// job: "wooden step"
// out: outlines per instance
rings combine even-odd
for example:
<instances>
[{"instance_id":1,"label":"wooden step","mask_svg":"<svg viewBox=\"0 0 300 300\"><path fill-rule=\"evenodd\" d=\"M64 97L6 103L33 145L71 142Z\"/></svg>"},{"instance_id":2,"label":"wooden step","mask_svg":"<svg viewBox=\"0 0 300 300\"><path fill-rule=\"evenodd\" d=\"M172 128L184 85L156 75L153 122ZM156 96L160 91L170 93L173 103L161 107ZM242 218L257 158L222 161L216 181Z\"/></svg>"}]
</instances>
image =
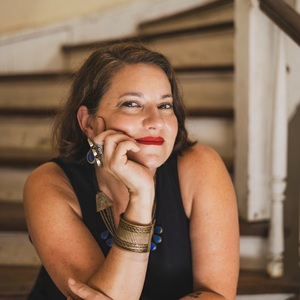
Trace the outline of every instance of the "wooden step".
<instances>
[{"instance_id":1,"label":"wooden step","mask_svg":"<svg viewBox=\"0 0 300 300\"><path fill-rule=\"evenodd\" d=\"M140 23L138 29L141 34L152 34L156 33L172 31L182 29L187 29L192 28L196 26L207 26L222 22L223 23L233 21L234 16L233 1L231 0L219 0L199 7L195 7L191 9L170 15L159 18L157 18Z\"/></svg>"},{"instance_id":2,"label":"wooden step","mask_svg":"<svg viewBox=\"0 0 300 300\"><path fill-rule=\"evenodd\" d=\"M175 68L199 66L224 66L233 65L233 34L234 36L233 22L213 25L209 27L196 27L186 30L180 30L171 32L167 32L151 35L137 36L125 39L129 40L141 40L147 46L166 55ZM66 60L66 69L71 71L76 70L80 67L86 58L98 47L101 42L90 43L75 45L66 45L62 48L65 54Z\"/></svg>"},{"instance_id":3,"label":"wooden step","mask_svg":"<svg viewBox=\"0 0 300 300\"><path fill-rule=\"evenodd\" d=\"M227 164L231 164L233 160L233 148L234 144L233 137L233 122L232 120L216 118L191 118L193 117L187 119L186 125L191 137L199 142L210 146L216 150L221 156Z\"/></svg>"},{"instance_id":4,"label":"wooden step","mask_svg":"<svg viewBox=\"0 0 300 300\"><path fill-rule=\"evenodd\" d=\"M29 74L5 76L0 76L0 112L3 115L50 116L54 114L62 103L67 99L73 76L71 73L55 73L51 74ZM190 116L221 116L232 117L233 113L233 73L231 68L211 68L207 69L193 67L193 68L184 67L176 70L183 92L184 100Z\"/></svg>"},{"instance_id":5,"label":"wooden step","mask_svg":"<svg viewBox=\"0 0 300 300\"><path fill-rule=\"evenodd\" d=\"M35 114L48 112L48 114L54 112L61 103L65 101L72 77L71 73L49 73L47 74L33 74L11 75L0 76L0 112L10 113L10 111Z\"/></svg>"},{"instance_id":6,"label":"wooden step","mask_svg":"<svg viewBox=\"0 0 300 300\"><path fill-rule=\"evenodd\" d=\"M6 231L5 232L11 231L16 232L25 232L27 231L27 227L25 218L23 205L21 201L20 202L16 202L0 201L0 232Z\"/></svg>"},{"instance_id":7,"label":"wooden step","mask_svg":"<svg viewBox=\"0 0 300 300\"><path fill-rule=\"evenodd\" d=\"M23 168L18 165L14 168L0 167L0 201L7 203L17 204L22 201L23 193L23 187L27 177L33 170L34 166L31 166L31 168Z\"/></svg>"},{"instance_id":8,"label":"wooden step","mask_svg":"<svg viewBox=\"0 0 300 300\"><path fill-rule=\"evenodd\" d=\"M241 271L239 279L238 290L238 295L271 294L295 294L299 296L300 288L300 278L285 276L282 278L276 279L272 279L263 271Z\"/></svg>"},{"instance_id":9,"label":"wooden step","mask_svg":"<svg viewBox=\"0 0 300 300\"><path fill-rule=\"evenodd\" d=\"M276 294L292 294L299 295L299 278L291 278L287 276L280 279L271 279L263 272L248 271L246 272L241 272L240 274L238 288L238 295L253 295L258 294L263 295L270 294L276 296ZM0 299L7 300L11 299L25 300L32 287L39 272L39 267L12 267L0 266Z\"/></svg>"},{"instance_id":10,"label":"wooden step","mask_svg":"<svg viewBox=\"0 0 300 300\"><path fill-rule=\"evenodd\" d=\"M29 267L19 266L0 266L0 299L6 300L25 300L31 289L38 275L40 267L34 266Z\"/></svg>"},{"instance_id":11,"label":"wooden step","mask_svg":"<svg viewBox=\"0 0 300 300\"><path fill-rule=\"evenodd\" d=\"M37 261L35 251L29 242L25 218L23 209L22 200L18 202L0 201L0 234L0 243L2 246L0 252L0 264L15 265L26 265L35 264ZM240 235L240 246L241 250L240 261L241 270L264 270L266 266L266 261L265 256L267 249L267 240L265 234L268 230L268 222L260 222L260 224L253 224L240 221L241 234ZM15 252L24 254L22 255L16 255Z\"/></svg>"},{"instance_id":12,"label":"wooden step","mask_svg":"<svg viewBox=\"0 0 300 300\"><path fill-rule=\"evenodd\" d=\"M52 122L52 119L48 117L35 117L30 118L14 116L5 117L3 116L0 120L0 165L11 165L34 164L44 162L56 154L51 147L50 138Z\"/></svg>"},{"instance_id":13,"label":"wooden step","mask_svg":"<svg viewBox=\"0 0 300 300\"><path fill-rule=\"evenodd\" d=\"M184 102L188 110L189 116L215 116L232 118L233 114L233 73L230 71L220 71L214 70L209 72L195 70L192 72L191 70L182 71L178 70L177 72L180 83L182 87Z\"/></svg>"},{"instance_id":14,"label":"wooden step","mask_svg":"<svg viewBox=\"0 0 300 300\"><path fill-rule=\"evenodd\" d=\"M17 117L3 117L0 121L0 165L8 165L14 166L21 164L43 162L52 157L56 153L52 150L50 138L51 128L53 120L47 117ZM213 147L226 160L232 160L233 156L233 125L232 120L213 118L189 118L187 121L187 127L193 137L201 142Z\"/></svg>"},{"instance_id":15,"label":"wooden step","mask_svg":"<svg viewBox=\"0 0 300 300\"><path fill-rule=\"evenodd\" d=\"M0 231L0 266L40 266L40 261L33 246L30 241L28 233L24 231L14 231L16 232L8 231Z\"/></svg>"}]
</instances>

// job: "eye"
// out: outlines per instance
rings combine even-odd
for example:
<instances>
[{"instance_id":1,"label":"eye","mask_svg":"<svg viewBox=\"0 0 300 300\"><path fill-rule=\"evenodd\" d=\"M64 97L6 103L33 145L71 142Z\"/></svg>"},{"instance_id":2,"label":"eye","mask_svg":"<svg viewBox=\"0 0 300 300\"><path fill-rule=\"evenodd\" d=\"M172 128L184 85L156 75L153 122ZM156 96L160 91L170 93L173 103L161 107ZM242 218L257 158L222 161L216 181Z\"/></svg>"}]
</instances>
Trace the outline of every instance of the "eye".
<instances>
[{"instance_id":1,"label":"eye","mask_svg":"<svg viewBox=\"0 0 300 300\"><path fill-rule=\"evenodd\" d=\"M140 107L139 103L135 101L126 101L120 104L122 105L119 106L124 107L130 107L128 108L133 107Z\"/></svg>"},{"instance_id":2,"label":"eye","mask_svg":"<svg viewBox=\"0 0 300 300\"><path fill-rule=\"evenodd\" d=\"M159 105L158 108L161 109L173 109L173 104L171 103L163 103Z\"/></svg>"}]
</instances>

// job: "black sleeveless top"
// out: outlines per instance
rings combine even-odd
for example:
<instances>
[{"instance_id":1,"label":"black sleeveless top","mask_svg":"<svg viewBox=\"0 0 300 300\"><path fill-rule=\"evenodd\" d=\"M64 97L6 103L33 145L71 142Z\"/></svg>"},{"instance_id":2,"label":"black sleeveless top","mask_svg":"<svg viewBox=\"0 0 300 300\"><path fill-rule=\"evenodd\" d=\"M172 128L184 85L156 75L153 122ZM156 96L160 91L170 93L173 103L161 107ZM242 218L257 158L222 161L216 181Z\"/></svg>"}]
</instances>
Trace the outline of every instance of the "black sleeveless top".
<instances>
[{"instance_id":1,"label":"black sleeveless top","mask_svg":"<svg viewBox=\"0 0 300 300\"><path fill-rule=\"evenodd\" d=\"M162 166L157 169L156 178L156 199L157 203L156 216L156 225L163 227L162 238L162 242L158 244L156 249L150 252L148 265L145 282L140 300L154 300L165 299L176 300L192 292L192 263L189 230L189 221L185 214L182 202L179 184L177 166L177 156L172 155ZM81 207L83 221L98 243L105 256L108 254L110 248L106 245L105 241L100 236L106 229L100 215L96 210L95 196L97 191L93 179L94 166L90 165L86 162L80 164L76 163L69 163L57 158L52 160L56 163L63 169L70 181L74 189ZM28 300L65 300L66 298L55 286L44 267L43 266Z\"/></svg>"}]
</instances>

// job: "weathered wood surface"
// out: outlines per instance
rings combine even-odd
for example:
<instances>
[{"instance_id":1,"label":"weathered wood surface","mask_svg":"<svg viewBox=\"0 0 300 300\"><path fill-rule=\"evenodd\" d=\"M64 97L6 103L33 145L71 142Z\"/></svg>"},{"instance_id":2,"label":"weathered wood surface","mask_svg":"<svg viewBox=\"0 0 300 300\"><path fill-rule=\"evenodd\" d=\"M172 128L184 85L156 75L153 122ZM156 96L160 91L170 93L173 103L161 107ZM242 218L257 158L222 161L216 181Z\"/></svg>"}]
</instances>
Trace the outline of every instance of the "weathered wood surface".
<instances>
[{"instance_id":1,"label":"weathered wood surface","mask_svg":"<svg viewBox=\"0 0 300 300\"><path fill-rule=\"evenodd\" d=\"M60 105L67 99L72 78L71 74L62 76L48 75L33 76L29 74L21 77L13 76L7 76L5 79L0 77L0 111L30 115L37 115L39 112L43 114L50 114L57 110ZM219 112L224 111L233 110L233 75L232 71L203 71L195 70L185 71L178 70L177 74L183 91L184 100L188 110L195 113L201 114L201 111L213 113L214 110Z\"/></svg>"},{"instance_id":2,"label":"weathered wood surface","mask_svg":"<svg viewBox=\"0 0 300 300\"><path fill-rule=\"evenodd\" d=\"M181 12L173 15L168 16L158 19L142 22L139 27L139 31L143 34L150 34L162 32L172 31L180 29L185 29L192 28L196 26L207 26L215 24L228 22L233 21L233 0L222 0L220 1L216 1L200 7L196 7L190 10Z\"/></svg>"},{"instance_id":3,"label":"weathered wood surface","mask_svg":"<svg viewBox=\"0 0 300 300\"><path fill-rule=\"evenodd\" d=\"M248 272L241 272L240 274L238 286L238 295L252 295L259 294L263 295L268 294L281 293L294 294L299 295L299 279L286 277L281 279L274 280L269 278L263 271L254 271ZM0 268L0 300L25 300L34 283L39 271L40 267L1 267Z\"/></svg>"},{"instance_id":4,"label":"weathered wood surface","mask_svg":"<svg viewBox=\"0 0 300 300\"><path fill-rule=\"evenodd\" d=\"M216 66L233 65L233 28L229 27L207 32L196 28L189 32L183 32L177 35L170 35L166 34L153 37L145 38L141 37L145 45L166 55L175 68L183 67L205 66L212 65ZM97 47L97 43L92 44L82 45L79 47L65 47L66 63L66 68L69 70L76 70Z\"/></svg>"},{"instance_id":5,"label":"weathered wood surface","mask_svg":"<svg viewBox=\"0 0 300 300\"><path fill-rule=\"evenodd\" d=\"M50 138L52 122L52 119L48 117L35 118L15 117L2 117L0 120L0 163L3 164L9 163L13 164L17 164L25 160L32 161L33 163L37 161L44 161L50 158L54 153L51 145Z\"/></svg>"},{"instance_id":6,"label":"weathered wood surface","mask_svg":"<svg viewBox=\"0 0 300 300\"><path fill-rule=\"evenodd\" d=\"M233 74L230 72L203 72L205 73L197 72L193 73L185 72L178 72L178 76L180 83L182 87L183 95L184 102L187 108L190 112L195 111L201 112L201 110L205 111L209 110L213 112L214 111L224 111L233 110Z\"/></svg>"},{"instance_id":7,"label":"weathered wood surface","mask_svg":"<svg viewBox=\"0 0 300 300\"><path fill-rule=\"evenodd\" d=\"M6 167L0 167L0 201L12 203L19 203L22 201L23 193L23 187L28 176L33 169L33 167L27 168L23 168L19 166L14 167L16 168Z\"/></svg>"},{"instance_id":8,"label":"weathered wood surface","mask_svg":"<svg viewBox=\"0 0 300 300\"><path fill-rule=\"evenodd\" d=\"M55 110L61 104L65 101L69 90L70 82L72 76L68 74L35 74L37 75L30 74L25 75L15 76L0 76L0 110L11 110L36 111L40 110L49 111Z\"/></svg>"},{"instance_id":9,"label":"weathered wood surface","mask_svg":"<svg viewBox=\"0 0 300 300\"><path fill-rule=\"evenodd\" d=\"M16 266L7 267L9 266L0 266L0 299L6 300L10 299L15 300L25 300L31 289L32 288L40 269L40 268L36 266L32 267Z\"/></svg>"},{"instance_id":10,"label":"weathered wood surface","mask_svg":"<svg viewBox=\"0 0 300 300\"><path fill-rule=\"evenodd\" d=\"M34 248L29 239L28 233L19 231L14 232L10 232L0 231L0 266L36 266L40 265L40 261L38 257Z\"/></svg>"},{"instance_id":11,"label":"weathered wood surface","mask_svg":"<svg viewBox=\"0 0 300 300\"><path fill-rule=\"evenodd\" d=\"M23 232L27 231L27 227L25 218L23 205L22 202L16 202L0 201L0 231L6 231L4 232L13 231Z\"/></svg>"}]
</instances>

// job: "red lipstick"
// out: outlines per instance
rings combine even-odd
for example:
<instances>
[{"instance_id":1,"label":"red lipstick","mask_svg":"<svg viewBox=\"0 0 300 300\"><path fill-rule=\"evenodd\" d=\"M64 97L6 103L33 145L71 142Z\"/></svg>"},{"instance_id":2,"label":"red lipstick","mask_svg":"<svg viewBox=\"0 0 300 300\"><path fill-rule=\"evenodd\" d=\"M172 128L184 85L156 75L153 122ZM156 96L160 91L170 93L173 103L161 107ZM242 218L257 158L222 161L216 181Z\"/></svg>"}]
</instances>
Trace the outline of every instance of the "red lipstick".
<instances>
[{"instance_id":1,"label":"red lipstick","mask_svg":"<svg viewBox=\"0 0 300 300\"><path fill-rule=\"evenodd\" d=\"M137 142L141 144L150 145L158 145L158 146L163 144L164 143L164 139L162 137L158 137L146 136L148 137L144 137L136 139Z\"/></svg>"}]
</instances>

